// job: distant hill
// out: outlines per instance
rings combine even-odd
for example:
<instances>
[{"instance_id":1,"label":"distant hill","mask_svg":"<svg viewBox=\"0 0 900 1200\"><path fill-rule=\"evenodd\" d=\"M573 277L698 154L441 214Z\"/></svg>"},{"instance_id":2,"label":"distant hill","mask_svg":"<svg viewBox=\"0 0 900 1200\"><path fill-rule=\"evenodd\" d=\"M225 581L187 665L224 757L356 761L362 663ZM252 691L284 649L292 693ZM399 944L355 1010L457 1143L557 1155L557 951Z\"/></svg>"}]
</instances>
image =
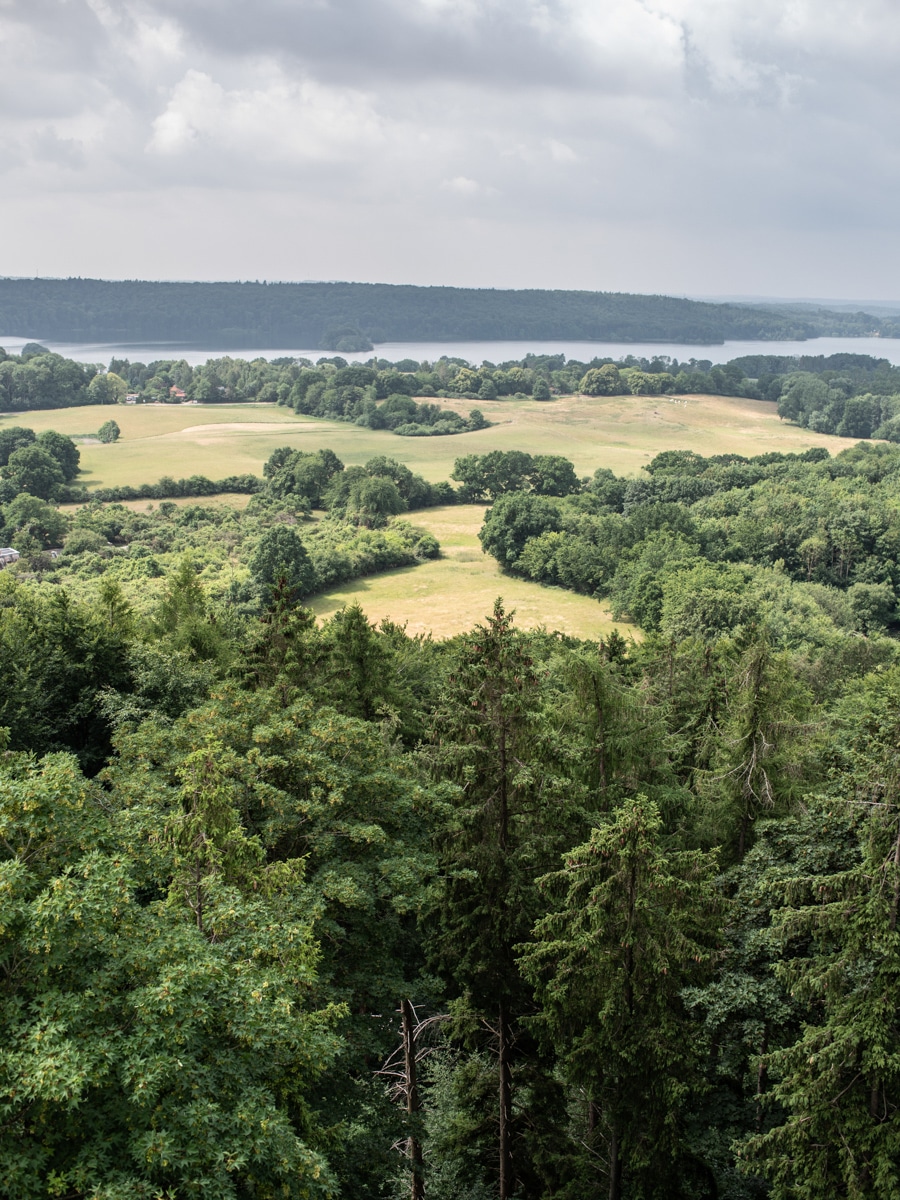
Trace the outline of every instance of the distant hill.
<instances>
[{"instance_id":1,"label":"distant hill","mask_svg":"<svg viewBox=\"0 0 900 1200\"><path fill-rule=\"evenodd\" d=\"M355 283L198 283L0 278L0 335L78 342L166 341L249 348L304 347L346 351L370 349L372 342L549 339L688 342L718 344L728 339L800 339L822 336L900 335L900 320L824 309L702 302L668 296L557 290L506 290Z\"/></svg>"}]
</instances>

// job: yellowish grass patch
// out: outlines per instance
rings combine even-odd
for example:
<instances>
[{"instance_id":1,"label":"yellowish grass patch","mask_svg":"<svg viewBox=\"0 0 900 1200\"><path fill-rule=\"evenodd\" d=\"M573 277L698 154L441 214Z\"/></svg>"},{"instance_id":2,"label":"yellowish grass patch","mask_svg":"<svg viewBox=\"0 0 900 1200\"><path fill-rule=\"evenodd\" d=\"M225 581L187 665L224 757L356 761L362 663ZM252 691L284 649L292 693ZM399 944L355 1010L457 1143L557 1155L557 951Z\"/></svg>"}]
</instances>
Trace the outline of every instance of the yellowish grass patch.
<instances>
[{"instance_id":1,"label":"yellowish grass patch","mask_svg":"<svg viewBox=\"0 0 900 1200\"><path fill-rule=\"evenodd\" d=\"M431 509L411 514L412 522L431 531L440 541L444 557L439 560L351 582L313 599L309 606L323 619L342 607L358 602L372 621L390 620L407 626L409 634L429 633L440 639L468 630L491 612L495 598L501 595L507 608L516 610L516 625L528 629L541 626L586 639L600 639L617 626L626 636L638 632L626 623L613 621L608 609L589 597L503 575L494 559L482 553L477 537L484 515L484 507L469 505Z\"/></svg>"},{"instance_id":2,"label":"yellowish grass patch","mask_svg":"<svg viewBox=\"0 0 900 1200\"><path fill-rule=\"evenodd\" d=\"M730 452L750 456L772 450L792 451L823 445L834 453L853 441L819 434L779 421L774 404L739 398L704 396L676 397L571 397L545 402L507 400L476 402L494 425L488 429L458 436L406 438L345 423L301 417L275 405L103 406L33 412L0 418L0 426L22 423L38 431L49 428L75 435L92 433L112 415L123 431L117 444L82 444L82 481L92 487L154 482L163 474L179 477L198 473L214 479L241 473L260 473L264 462L276 447L286 445L309 451L330 446L347 465L361 464L376 455L390 455L434 482L449 477L456 456L496 449L561 454L572 459L579 474L590 474L600 465L633 476L661 449L691 449L705 455ZM468 400L443 400L443 405L465 413L476 403Z\"/></svg>"}]
</instances>

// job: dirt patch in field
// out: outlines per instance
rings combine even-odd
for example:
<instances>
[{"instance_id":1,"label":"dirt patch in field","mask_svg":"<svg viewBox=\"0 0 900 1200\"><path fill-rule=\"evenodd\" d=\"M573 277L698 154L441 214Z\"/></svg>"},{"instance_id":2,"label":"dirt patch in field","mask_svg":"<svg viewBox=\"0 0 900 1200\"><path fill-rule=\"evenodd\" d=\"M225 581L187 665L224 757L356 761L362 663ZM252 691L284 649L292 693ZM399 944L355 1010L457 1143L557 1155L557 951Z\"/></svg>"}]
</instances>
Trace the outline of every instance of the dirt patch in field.
<instances>
[{"instance_id":1,"label":"dirt patch in field","mask_svg":"<svg viewBox=\"0 0 900 1200\"><path fill-rule=\"evenodd\" d=\"M280 432L285 432L286 428L291 432L300 429L317 427L315 422L299 422L292 422L288 425L284 422L227 422L189 426L176 432L161 436L181 436L185 434L235 432L257 432L261 433Z\"/></svg>"}]
</instances>

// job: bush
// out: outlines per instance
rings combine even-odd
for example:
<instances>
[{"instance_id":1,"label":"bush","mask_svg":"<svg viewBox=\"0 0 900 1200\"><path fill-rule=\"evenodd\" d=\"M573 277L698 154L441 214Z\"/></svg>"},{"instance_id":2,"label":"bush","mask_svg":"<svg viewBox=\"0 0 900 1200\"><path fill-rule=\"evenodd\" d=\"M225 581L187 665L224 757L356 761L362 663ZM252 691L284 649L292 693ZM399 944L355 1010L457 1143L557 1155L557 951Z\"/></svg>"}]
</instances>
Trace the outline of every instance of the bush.
<instances>
[{"instance_id":1,"label":"bush","mask_svg":"<svg viewBox=\"0 0 900 1200\"><path fill-rule=\"evenodd\" d=\"M97 533L89 528L75 528L65 540L65 552L67 556L75 556L87 553L98 553L106 547L106 541Z\"/></svg>"}]
</instances>

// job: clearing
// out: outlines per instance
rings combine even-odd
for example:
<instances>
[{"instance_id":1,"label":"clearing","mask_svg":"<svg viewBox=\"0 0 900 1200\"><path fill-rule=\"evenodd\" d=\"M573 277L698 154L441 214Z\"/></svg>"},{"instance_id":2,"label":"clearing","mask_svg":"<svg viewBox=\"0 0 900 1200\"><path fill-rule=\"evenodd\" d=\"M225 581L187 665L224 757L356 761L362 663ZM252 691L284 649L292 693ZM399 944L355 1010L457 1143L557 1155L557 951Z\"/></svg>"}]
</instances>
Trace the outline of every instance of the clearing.
<instances>
[{"instance_id":1,"label":"clearing","mask_svg":"<svg viewBox=\"0 0 900 1200\"><path fill-rule=\"evenodd\" d=\"M387 619L407 626L408 634L430 633L439 639L470 629L491 613L495 599L501 595L507 609L515 609L517 626L528 630L542 625L579 638L597 640L616 627L625 635L639 636L639 630L624 622L614 622L607 608L589 597L501 574L497 561L482 552L477 536L485 511L482 505L460 505L428 509L408 514L411 522L432 532L439 540L444 558L354 581L309 600L308 605L319 617L327 617L342 607L358 602L372 622Z\"/></svg>"},{"instance_id":2,"label":"clearing","mask_svg":"<svg viewBox=\"0 0 900 1200\"><path fill-rule=\"evenodd\" d=\"M448 479L458 456L498 449L563 454L585 475L602 466L633 476L660 450L689 448L703 455L732 452L750 456L772 450L795 451L822 445L834 454L854 441L815 433L780 421L773 404L746 399L709 396L671 397L598 397L568 396L548 402L443 400L439 403L464 413L477 405L495 425L488 429L457 436L406 438L345 423L304 417L274 405L100 406L10 414L0 417L0 428L14 424L88 437L113 415L123 433L117 444L81 443L81 482L93 487L156 482L163 475L178 477L201 474L213 479L244 473L260 474L273 449L285 445L309 451L329 446L348 465L362 464L375 455L390 455L432 481ZM482 553L477 537L484 511L481 506L455 506L410 513L410 519L439 537L443 559L359 580L315 598L310 606L322 617L358 600L371 620L405 622L411 634L430 632L438 638L454 635L485 619L499 594L525 629L541 625L583 638L599 639L615 627L608 610L591 598L502 575L495 561ZM244 507L248 497L220 497L218 502ZM146 509L153 501L134 501L132 506ZM207 497L180 502L210 504Z\"/></svg>"}]
</instances>

